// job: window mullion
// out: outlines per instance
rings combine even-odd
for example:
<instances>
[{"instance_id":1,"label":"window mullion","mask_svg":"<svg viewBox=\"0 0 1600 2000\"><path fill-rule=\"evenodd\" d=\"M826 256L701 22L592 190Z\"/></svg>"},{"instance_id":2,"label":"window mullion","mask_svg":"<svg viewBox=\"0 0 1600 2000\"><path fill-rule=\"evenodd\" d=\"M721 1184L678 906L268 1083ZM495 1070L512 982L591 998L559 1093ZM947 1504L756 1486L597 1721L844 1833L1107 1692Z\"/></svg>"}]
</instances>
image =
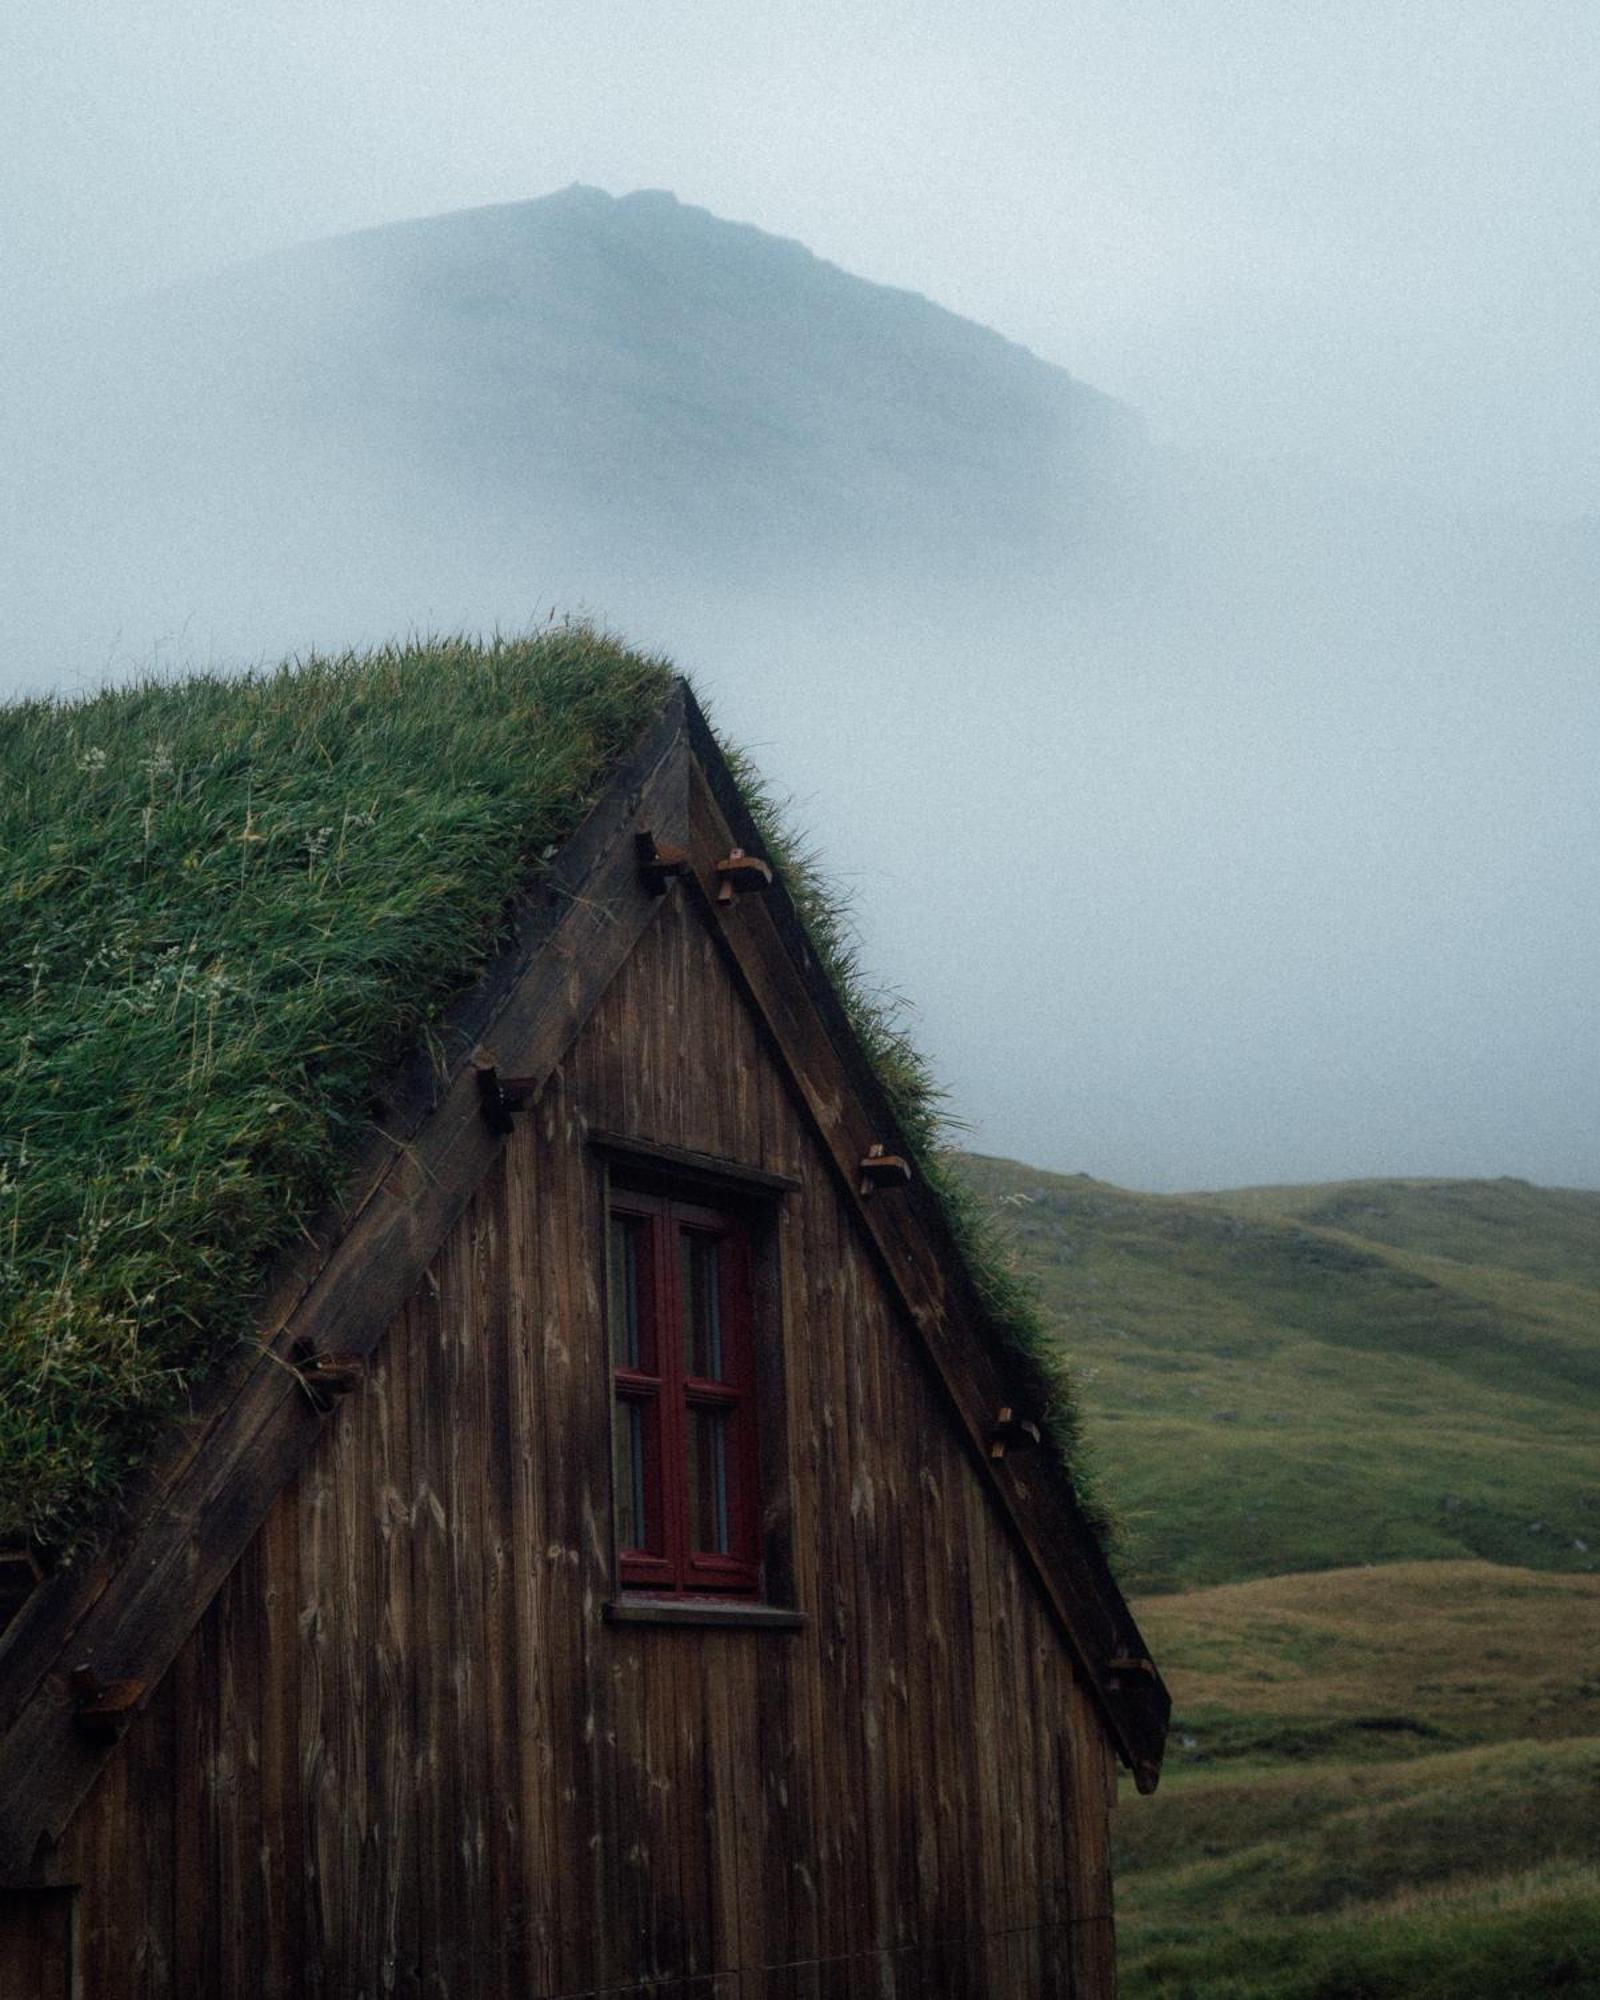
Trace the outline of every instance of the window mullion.
<instances>
[{"instance_id":1,"label":"window mullion","mask_svg":"<svg viewBox=\"0 0 1600 2000\"><path fill-rule=\"evenodd\" d=\"M683 1589L689 1576L690 1530L687 1472L687 1425L681 1307L679 1297L676 1225L669 1205L664 1203L652 1220L654 1293L657 1315L657 1365L661 1377L662 1493L664 1543L676 1589Z\"/></svg>"},{"instance_id":2,"label":"window mullion","mask_svg":"<svg viewBox=\"0 0 1600 2000\"><path fill-rule=\"evenodd\" d=\"M755 1557L759 1511L756 1466L753 1327L750 1318L751 1285L748 1264L748 1238L741 1231L731 1238L724 1276L723 1315L731 1361L728 1377L736 1391L736 1409L731 1421L734 1448L730 1479L737 1528L732 1540L740 1558L750 1560Z\"/></svg>"}]
</instances>

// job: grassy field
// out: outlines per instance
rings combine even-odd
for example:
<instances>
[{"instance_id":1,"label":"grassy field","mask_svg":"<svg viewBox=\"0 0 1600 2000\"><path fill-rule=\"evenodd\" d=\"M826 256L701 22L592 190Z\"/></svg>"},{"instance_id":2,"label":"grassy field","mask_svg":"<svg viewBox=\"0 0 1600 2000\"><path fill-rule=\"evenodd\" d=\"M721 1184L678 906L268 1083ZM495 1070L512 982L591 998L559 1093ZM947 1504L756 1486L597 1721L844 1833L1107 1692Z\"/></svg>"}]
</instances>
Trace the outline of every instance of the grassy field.
<instances>
[{"instance_id":1,"label":"grassy field","mask_svg":"<svg viewBox=\"0 0 1600 2000\"><path fill-rule=\"evenodd\" d=\"M1600 1195L1554 1193L1541 1226L1536 1193L1520 1183L1391 1183L1199 1197L1149 1196L997 1160L967 1159L967 1173L1010 1223L1020 1257L1039 1283L1095 1417L1106 1497L1122 1524L1120 1571L1132 1590L1167 1590L1359 1563L1464 1558L1555 1570L1600 1570L1600 1491L1594 1442L1600 1385ZM1333 1212L1340 1228L1308 1220Z\"/></svg>"},{"instance_id":2,"label":"grassy field","mask_svg":"<svg viewBox=\"0 0 1600 2000\"><path fill-rule=\"evenodd\" d=\"M1600 1994L1600 1871L1590 1866L1503 1877L1424 1897L1409 1891L1313 1925L1302 1920L1243 1926L1215 1922L1200 1929L1177 1929L1137 1944L1122 1976L1123 2000L1543 2000L1552 1995L1589 2000Z\"/></svg>"},{"instance_id":3,"label":"grassy field","mask_svg":"<svg viewBox=\"0 0 1600 2000\"><path fill-rule=\"evenodd\" d=\"M1288 1576L1135 1601L1142 1626L1180 1698L1171 1769L1183 1771L1252 1759L1387 1757L1518 1741L1600 1738L1600 1576L1544 1573L1471 1562L1401 1564Z\"/></svg>"},{"instance_id":4,"label":"grassy field","mask_svg":"<svg viewBox=\"0 0 1600 2000\"><path fill-rule=\"evenodd\" d=\"M1551 1993L1600 1999L1600 1280L1600 1196L1512 1183L1389 1182L1159 1198L993 1160L968 1160L965 1171L1004 1216L1054 1315L1100 1436L1100 1484L1123 1523L1122 1573L1176 1703L1167 1771L1154 1799L1125 1798L1118 1814L1118 1900L1124 2000L1529 2000Z\"/></svg>"},{"instance_id":5,"label":"grassy field","mask_svg":"<svg viewBox=\"0 0 1600 2000\"><path fill-rule=\"evenodd\" d=\"M1117 1820L1119 1921L1125 1996L1316 1996L1600 1994L1600 1579L1464 1563L1394 1565L1280 1578L1140 1600L1135 1607L1176 1698L1172 1757L1156 1798L1124 1801Z\"/></svg>"}]
</instances>

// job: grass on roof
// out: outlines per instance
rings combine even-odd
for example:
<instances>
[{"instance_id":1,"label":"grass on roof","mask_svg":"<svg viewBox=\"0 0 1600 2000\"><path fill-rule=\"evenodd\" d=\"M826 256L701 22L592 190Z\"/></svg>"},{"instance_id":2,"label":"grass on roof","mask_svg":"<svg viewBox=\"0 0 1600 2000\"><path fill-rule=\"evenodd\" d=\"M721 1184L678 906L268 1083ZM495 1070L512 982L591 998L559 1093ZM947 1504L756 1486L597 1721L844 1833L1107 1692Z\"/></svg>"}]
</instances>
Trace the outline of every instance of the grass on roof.
<instances>
[{"instance_id":1,"label":"grass on roof","mask_svg":"<svg viewBox=\"0 0 1600 2000\"><path fill-rule=\"evenodd\" d=\"M667 697L671 672L581 627L526 641L424 644L254 674L135 685L79 702L29 701L0 711L0 1533L68 1545L118 1489L190 1379L249 1328L267 1261L332 1197L364 1131L368 1089L496 946L509 897L580 817L607 769Z\"/></svg>"},{"instance_id":2,"label":"grass on roof","mask_svg":"<svg viewBox=\"0 0 1600 2000\"><path fill-rule=\"evenodd\" d=\"M30 701L0 711L0 1151L0 1542L26 1536L67 1551L91 1532L192 1382L251 1329L269 1260L333 1199L367 1130L370 1086L418 1040L502 940L508 901L581 817L608 770L667 698L672 672L579 625L511 641L425 643L255 673L133 685L81 701ZM858 974L848 924L746 768L740 774L796 900L974 1272L997 1334L1048 1377L1052 1436L1081 1475L1076 1405L1038 1306L943 1154L940 1098L887 1003Z\"/></svg>"}]
</instances>

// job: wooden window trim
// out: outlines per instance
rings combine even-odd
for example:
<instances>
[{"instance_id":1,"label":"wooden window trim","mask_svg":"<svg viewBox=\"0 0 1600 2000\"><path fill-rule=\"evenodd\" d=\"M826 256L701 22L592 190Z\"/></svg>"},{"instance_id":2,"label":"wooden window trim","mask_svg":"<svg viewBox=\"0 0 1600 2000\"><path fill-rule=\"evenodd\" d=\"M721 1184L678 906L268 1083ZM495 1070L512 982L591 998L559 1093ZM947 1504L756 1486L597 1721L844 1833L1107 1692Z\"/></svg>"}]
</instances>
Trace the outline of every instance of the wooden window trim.
<instances>
[{"instance_id":1,"label":"wooden window trim","mask_svg":"<svg viewBox=\"0 0 1600 2000\"><path fill-rule=\"evenodd\" d=\"M634 1316L639 1352L622 1361L608 1353L610 1420L615 1441L619 1406L635 1406L647 1413L637 1420L637 1481L648 1538L642 1546L615 1548L620 1588L665 1599L758 1598L762 1579L761 1503L755 1351L753 1250L748 1221L731 1207L710 1205L670 1186L623 1185L608 1179L605 1209L607 1342L612 1339L613 1234L619 1222L628 1224L638 1288ZM717 1244L716 1326L723 1348L718 1374L696 1376L686 1347L682 1263L684 1239L709 1238ZM723 1474L717 1490L726 1550L697 1546L691 1473L693 1426L700 1411L725 1411Z\"/></svg>"},{"instance_id":2,"label":"wooden window trim","mask_svg":"<svg viewBox=\"0 0 1600 2000\"><path fill-rule=\"evenodd\" d=\"M770 1199L801 1190L802 1183L795 1177L718 1156L594 1129L587 1137L591 1150L626 1173L631 1182L641 1176L685 1189L685 1199L693 1199L696 1188L710 1197Z\"/></svg>"},{"instance_id":3,"label":"wooden window trim","mask_svg":"<svg viewBox=\"0 0 1600 2000\"><path fill-rule=\"evenodd\" d=\"M794 1609L755 1600L686 1594L654 1597L641 1593L622 1596L604 1603L603 1614L607 1622L617 1624L694 1626L796 1631L805 1629L806 1615Z\"/></svg>"}]
</instances>

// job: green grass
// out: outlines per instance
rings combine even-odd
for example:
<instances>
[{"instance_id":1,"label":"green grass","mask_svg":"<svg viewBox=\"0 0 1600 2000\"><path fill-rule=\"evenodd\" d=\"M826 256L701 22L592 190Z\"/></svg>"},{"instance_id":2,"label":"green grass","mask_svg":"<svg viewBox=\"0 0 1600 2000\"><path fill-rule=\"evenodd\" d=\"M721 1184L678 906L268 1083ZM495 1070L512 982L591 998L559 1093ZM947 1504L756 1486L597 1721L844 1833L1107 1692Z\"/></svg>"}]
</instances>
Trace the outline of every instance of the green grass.
<instances>
[{"instance_id":1,"label":"green grass","mask_svg":"<svg viewBox=\"0 0 1600 2000\"><path fill-rule=\"evenodd\" d=\"M1120 1990L1124 2000L1545 2000L1552 1994L1587 2000L1600 1998L1600 1872L1590 1866L1497 1877L1430 1898L1409 1894L1326 1921L1150 1927L1125 1923Z\"/></svg>"},{"instance_id":2,"label":"green grass","mask_svg":"<svg viewBox=\"0 0 1600 2000\"><path fill-rule=\"evenodd\" d=\"M1600 1411L1600 1289L1590 1281L1592 1249L1570 1218L1595 1198L1552 1192L1544 1225L1541 1192L1515 1184L1415 1184L1374 1184L1386 1234L1428 1243L1428 1250L1353 1235L1361 1190L1339 1190L1340 1231L1276 1210L1277 1190L1213 1197L1153 1197L1000 1161L966 1158L962 1171L1007 1223L1021 1267L1035 1279L1094 1416L1100 1477L1121 1527L1119 1569L1128 1588L1159 1591L1352 1563L1476 1557L1500 1563L1586 1571L1600 1566L1600 1490L1592 1441ZM1290 1191L1287 1206L1317 1209L1316 1190ZM1520 1242L1539 1275L1505 1261ZM1441 1213L1449 1217L1454 1256L1441 1254ZM1463 1218L1489 1209L1481 1238Z\"/></svg>"},{"instance_id":3,"label":"green grass","mask_svg":"<svg viewBox=\"0 0 1600 2000\"><path fill-rule=\"evenodd\" d=\"M1510 1743L1380 1764L1327 1765L1250 1773L1175 1786L1163 1812L1126 1813L1119 1854L1125 1908L1138 1920L1201 1920L1225 1908L1231 1921L1322 1915L1356 1904L1385 1900L1400 1883L1413 1890L1493 1877L1511 1860L1521 1870L1600 1856L1600 1739L1557 1743Z\"/></svg>"},{"instance_id":4,"label":"green grass","mask_svg":"<svg viewBox=\"0 0 1600 2000\"><path fill-rule=\"evenodd\" d=\"M1384 1759L1508 1741L1600 1737L1600 1577L1504 1568L1479 1562L1414 1562L1274 1578L1136 1600L1137 1614L1175 1697L1168 1777L1249 1761Z\"/></svg>"},{"instance_id":5,"label":"green grass","mask_svg":"<svg viewBox=\"0 0 1600 2000\"><path fill-rule=\"evenodd\" d=\"M368 1087L497 944L508 899L580 816L607 767L666 698L669 670L577 627L523 642L427 644L245 676L144 684L78 702L28 702L0 711L0 899L7 948L0 960L0 1534L67 1542L115 1491L188 1381L248 1328L265 1262L332 1196L367 1123Z\"/></svg>"},{"instance_id":6,"label":"green grass","mask_svg":"<svg viewBox=\"0 0 1600 2000\"><path fill-rule=\"evenodd\" d=\"M1116 1816L1119 1931L1126 1995L1462 1995L1600 1990L1555 1984L1592 1960L1600 1930L1600 1579L1469 1564L1418 1563L1269 1579L1142 1600L1136 1608L1175 1698L1169 1768L1154 1799L1125 1799Z\"/></svg>"}]
</instances>

